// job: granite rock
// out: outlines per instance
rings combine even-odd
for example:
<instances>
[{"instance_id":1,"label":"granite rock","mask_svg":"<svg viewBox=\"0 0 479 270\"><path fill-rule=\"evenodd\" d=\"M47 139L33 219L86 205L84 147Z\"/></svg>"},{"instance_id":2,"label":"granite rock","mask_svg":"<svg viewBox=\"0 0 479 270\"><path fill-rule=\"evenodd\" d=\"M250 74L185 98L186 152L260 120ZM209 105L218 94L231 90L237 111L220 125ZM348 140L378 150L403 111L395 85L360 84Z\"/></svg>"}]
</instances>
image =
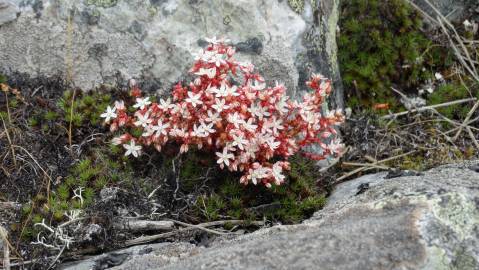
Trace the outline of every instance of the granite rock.
<instances>
[{"instance_id":1,"label":"granite rock","mask_svg":"<svg viewBox=\"0 0 479 270\"><path fill-rule=\"evenodd\" d=\"M52 76L60 74L73 82L75 86L88 90L103 84L114 84L132 78L140 79L147 90L163 92L177 82L187 79L187 72L193 61L193 54L205 45L204 37L228 37L239 50L239 60L252 61L271 83L277 80L285 83L293 96L305 88L304 81L314 72L319 72L333 79L337 88L333 100L334 106L342 106L342 91L337 64L336 31L338 16L338 0L302 1L302 10L292 9L288 1L281 0L261 1L237 0L68 0L8 0L8 4L19 11L18 18L13 18L10 11L8 17L9 23L1 23L3 12L0 8L0 71L8 73L19 72L34 76Z\"/></svg>"}]
</instances>

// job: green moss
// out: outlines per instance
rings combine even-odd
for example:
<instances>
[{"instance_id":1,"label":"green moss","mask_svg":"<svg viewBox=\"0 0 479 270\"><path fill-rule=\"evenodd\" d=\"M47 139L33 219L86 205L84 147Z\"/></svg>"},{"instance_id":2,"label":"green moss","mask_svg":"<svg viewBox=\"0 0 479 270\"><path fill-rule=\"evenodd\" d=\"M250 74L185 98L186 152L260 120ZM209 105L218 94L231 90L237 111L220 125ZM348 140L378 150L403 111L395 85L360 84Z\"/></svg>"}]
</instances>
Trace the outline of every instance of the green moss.
<instances>
[{"instance_id":1,"label":"green moss","mask_svg":"<svg viewBox=\"0 0 479 270\"><path fill-rule=\"evenodd\" d=\"M26 204L22 209L22 214L25 219L31 215L35 218L29 224L30 228L34 229L33 224L44 219L51 224L64 222L67 219L65 213L71 210L78 209L83 209L93 204L96 197L100 190L104 188L109 182L109 178L113 182L117 179L127 179L132 172L132 167L114 162L107 146L91 150L87 157L83 158L71 168L69 174L65 177L63 182L57 186L53 187L49 197L47 197L41 193L34 197L33 204ZM80 188L81 192L82 200L74 195L79 193ZM26 239L30 234L24 236Z\"/></svg>"},{"instance_id":2,"label":"green moss","mask_svg":"<svg viewBox=\"0 0 479 270\"><path fill-rule=\"evenodd\" d=\"M17 99L15 98L11 98L9 101L9 105L11 109L14 109L18 107L19 103Z\"/></svg>"},{"instance_id":3,"label":"green moss","mask_svg":"<svg viewBox=\"0 0 479 270\"><path fill-rule=\"evenodd\" d=\"M98 127L101 123L102 120L100 116L111 102L111 95L103 91L94 91L86 93L77 90L73 98L73 91L69 90L65 90L62 96L56 103L56 108L43 111L39 110L32 113L29 118L30 120L30 126L41 126L44 133L52 135L61 135L66 136L71 122L73 128L72 132L75 134L75 130L79 128L92 127ZM72 105L72 100L74 97L73 106Z\"/></svg>"},{"instance_id":4,"label":"green moss","mask_svg":"<svg viewBox=\"0 0 479 270\"><path fill-rule=\"evenodd\" d=\"M32 117L28 118L28 125L32 127L38 126L39 122L37 118L35 117Z\"/></svg>"},{"instance_id":5,"label":"green moss","mask_svg":"<svg viewBox=\"0 0 479 270\"><path fill-rule=\"evenodd\" d=\"M211 190L198 198L195 205L194 214L200 218L209 221L227 217L235 219L261 220L265 218L272 221L290 224L300 222L322 208L326 201L324 192L315 187L318 177L314 162L295 155L291 160L291 170L285 184L281 186L275 186L270 189L262 186L255 186L251 184L246 186L240 184L238 180L240 175L223 171L210 172L211 179L206 186ZM205 173L212 164L206 161L202 154L193 153L182 162L182 170L187 169L181 173L181 186L184 191L193 191L205 184Z\"/></svg>"},{"instance_id":6,"label":"green moss","mask_svg":"<svg viewBox=\"0 0 479 270\"><path fill-rule=\"evenodd\" d=\"M479 91L475 89L470 90L463 84L456 82L446 84L442 85L435 90L434 93L429 96L428 101L428 105L434 105L443 103L455 100L463 99L473 97L479 98ZM464 104L459 104L438 108L437 110L445 116L451 119L464 119L468 113L471 109L471 106L464 106Z\"/></svg>"},{"instance_id":7,"label":"green moss","mask_svg":"<svg viewBox=\"0 0 479 270\"><path fill-rule=\"evenodd\" d=\"M442 70L452 64L453 55L447 50L432 43L421 31L422 23L420 15L403 0L352 0L342 2L340 21L341 34L338 40L340 69L347 92L348 105L352 107L364 106L369 107L376 103L388 103L394 107L399 103L390 88L392 86L398 87L404 91L415 90L428 79L432 78L432 71Z\"/></svg>"},{"instance_id":8,"label":"green moss","mask_svg":"<svg viewBox=\"0 0 479 270\"><path fill-rule=\"evenodd\" d=\"M44 115L44 119L48 121L52 121L57 119L58 115L56 112L52 111L47 111Z\"/></svg>"}]
</instances>

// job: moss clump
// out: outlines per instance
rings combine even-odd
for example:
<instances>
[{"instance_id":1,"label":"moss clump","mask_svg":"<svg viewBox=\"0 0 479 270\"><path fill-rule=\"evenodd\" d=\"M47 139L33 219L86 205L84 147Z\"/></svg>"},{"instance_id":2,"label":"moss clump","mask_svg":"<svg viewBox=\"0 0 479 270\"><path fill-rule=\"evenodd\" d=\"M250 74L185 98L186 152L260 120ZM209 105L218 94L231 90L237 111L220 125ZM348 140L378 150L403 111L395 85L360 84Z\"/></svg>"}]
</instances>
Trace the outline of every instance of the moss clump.
<instances>
[{"instance_id":1,"label":"moss clump","mask_svg":"<svg viewBox=\"0 0 479 270\"><path fill-rule=\"evenodd\" d=\"M212 169L217 164L206 155L194 153L183 161L180 176L181 186L184 192L192 192L202 186L207 186L208 190L197 197L195 206L192 210L192 215L196 216L201 221L209 221L227 218L253 220L261 220L265 218L270 221L290 224L299 222L307 218L315 212L323 207L326 201L325 196L326 190L319 190L316 186L318 177L314 162L298 156L291 158L291 170L287 178L287 182L281 186L275 186L270 189L260 186L249 185L244 187L238 181L240 175ZM205 173L209 173L210 181L206 181Z\"/></svg>"},{"instance_id":2,"label":"moss clump","mask_svg":"<svg viewBox=\"0 0 479 270\"><path fill-rule=\"evenodd\" d=\"M469 89L463 84L459 82L452 82L440 86L429 96L428 101L428 105L432 105L439 104L451 101L473 97L479 98L479 91L474 88ZM451 119L464 119L471 109L471 106L464 106L464 104L458 104L454 105L443 107L437 109L440 113L447 117Z\"/></svg>"},{"instance_id":3,"label":"moss clump","mask_svg":"<svg viewBox=\"0 0 479 270\"><path fill-rule=\"evenodd\" d=\"M90 124L94 126L100 124L101 120L100 115L105 111L107 106L111 103L111 95L102 91L94 91L86 93L78 91L76 93L73 105L73 118L70 117L72 106L71 102L73 97L73 92L69 90L64 92L63 97L58 101L57 105L61 110L65 121L68 122L72 119L73 124L78 127L84 125L87 120Z\"/></svg>"},{"instance_id":4,"label":"moss clump","mask_svg":"<svg viewBox=\"0 0 479 270\"><path fill-rule=\"evenodd\" d=\"M28 123L31 128L40 127L44 134L57 135L66 135L68 131L70 122L72 123L72 128L76 129L86 127L95 127L100 125L102 120L100 116L111 102L111 95L105 91L101 91L85 93L78 91L75 94L75 98L73 104L73 114L72 111L72 107L73 91L67 90L57 102L56 106L39 107L32 111L28 118ZM10 106L15 105L10 102Z\"/></svg>"},{"instance_id":5,"label":"moss clump","mask_svg":"<svg viewBox=\"0 0 479 270\"><path fill-rule=\"evenodd\" d=\"M25 205L22 209L22 213L27 224L23 233L22 237L26 239L36 235L36 230L32 225L45 219L53 224L57 224L67 220L66 214L73 210L80 209L84 209L92 205L95 198L101 189L109 185L116 185L120 179L127 182L132 176L133 172L131 166L127 163L121 163L113 160L112 156L109 154L110 150L106 148L98 148L91 151L91 154L74 165L70 170L69 174L56 186L49 192L40 193L31 200L31 203Z\"/></svg>"},{"instance_id":6,"label":"moss clump","mask_svg":"<svg viewBox=\"0 0 479 270\"><path fill-rule=\"evenodd\" d=\"M419 85L432 77L434 71L441 70L452 64L453 55L443 48L432 43L421 31L422 21L419 13L414 10L403 0L353 0L342 2L340 21L341 34L338 41L340 68L347 91L350 107L364 106L369 107L373 104L380 103L399 104L389 88L395 86L407 92L415 91Z\"/></svg>"}]
</instances>

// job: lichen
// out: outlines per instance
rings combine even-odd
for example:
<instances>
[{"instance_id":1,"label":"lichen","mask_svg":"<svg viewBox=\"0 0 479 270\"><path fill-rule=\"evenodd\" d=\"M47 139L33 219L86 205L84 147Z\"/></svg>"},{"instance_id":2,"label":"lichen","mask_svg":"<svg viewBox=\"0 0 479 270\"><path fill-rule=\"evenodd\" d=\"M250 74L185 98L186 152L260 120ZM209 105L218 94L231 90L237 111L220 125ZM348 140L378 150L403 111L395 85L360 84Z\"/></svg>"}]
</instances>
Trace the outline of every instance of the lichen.
<instances>
[{"instance_id":1,"label":"lichen","mask_svg":"<svg viewBox=\"0 0 479 270\"><path fill-rule=\"evenodd\" d=\"M303 12L304 8L304 0L288 0L288 3L292 10L296 12L297 13L301 14Z\"/></svg>"},{"instance_id":2,"label":"lichen","mask_svg":"<svg viewBox=\"0 0 479 270\"><path fill-rule=\"evenodd\" d=\"M89 5L93 5L99 7L107 8L115 6L118 2L118 0L86 0L86 4Z\"/></svg>"}]
</instances>

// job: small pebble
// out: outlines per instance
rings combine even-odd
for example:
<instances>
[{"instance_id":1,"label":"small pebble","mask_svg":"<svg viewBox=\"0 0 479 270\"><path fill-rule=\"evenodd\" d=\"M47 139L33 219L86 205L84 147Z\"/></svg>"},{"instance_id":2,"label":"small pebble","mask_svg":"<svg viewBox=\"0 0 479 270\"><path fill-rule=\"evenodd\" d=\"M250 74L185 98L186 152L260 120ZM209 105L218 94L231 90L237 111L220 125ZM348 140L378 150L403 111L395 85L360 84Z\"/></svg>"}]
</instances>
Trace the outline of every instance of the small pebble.
<instances>
[{"instance_id":1,"label":"small pebble","mask_svg":"<svg viewBox=\"0 0 479 270\"><path fill-rule=\"evenodd\" d=\"M363 193L370 188L370 187L369 183L361 183L357 188L358 191L357 192L355 195L358 195Z\"/></svg>"}]
</instances>

